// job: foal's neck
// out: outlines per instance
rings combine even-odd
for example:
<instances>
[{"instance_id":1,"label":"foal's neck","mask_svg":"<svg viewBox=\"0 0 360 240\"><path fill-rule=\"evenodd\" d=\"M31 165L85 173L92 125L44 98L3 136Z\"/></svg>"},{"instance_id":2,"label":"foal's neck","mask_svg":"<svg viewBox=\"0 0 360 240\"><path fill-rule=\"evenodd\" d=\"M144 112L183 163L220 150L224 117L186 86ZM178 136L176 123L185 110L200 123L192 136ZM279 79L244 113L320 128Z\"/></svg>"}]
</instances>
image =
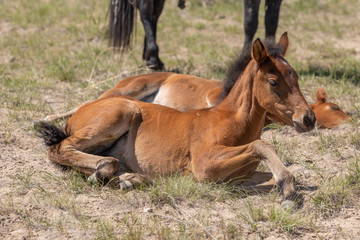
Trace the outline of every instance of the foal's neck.
<instances>
[{"instance_id":1,"label":"foal's neck","mask_svg":"<svg viewBox=\"0 0 360 240\"><path fill-rule=\"evenodd\" d=\"M266 112L264 108L260 106L260 105L255 97L255 90L254 81L257 71L257 64L255 61L251 61L248 66L243 73L239 78L228 95L224 100L219 106L221 109L234 113L234 117L237 123L242 126L244 134L251 134L252 138L256 139L260 138L261 131L264 125Z\"/></svg>"}]
</instances>

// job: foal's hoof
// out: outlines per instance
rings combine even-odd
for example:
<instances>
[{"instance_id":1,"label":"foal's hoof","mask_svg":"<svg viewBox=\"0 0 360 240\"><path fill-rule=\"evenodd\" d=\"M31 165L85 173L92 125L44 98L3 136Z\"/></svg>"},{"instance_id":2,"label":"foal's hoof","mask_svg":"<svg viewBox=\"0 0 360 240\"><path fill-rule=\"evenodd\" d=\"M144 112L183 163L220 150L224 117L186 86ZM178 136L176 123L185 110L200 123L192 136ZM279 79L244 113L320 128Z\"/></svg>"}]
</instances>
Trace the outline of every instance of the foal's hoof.
<instances>
[{"instance_id":1,"label":"foal's hoof","mask_svg":"<svg viewBox=\"0 0 360 240\"><path fill-rule=\"evenodd\" d=\"M87 178L87 179L90 184L94 184L98 183L98 180L96 176L96 173L95 173L91 175Z\"/></svg>"},{"instance_id":2,"label":"foal's hoof","mask_svg":"<svg viewBox=\"0 0 360 240\"><path fill-rule=\"evenodd\" d=\"M288 200L286 200L281 203L281 204L283 208L287 211L292 211L296 209L297 209L297 205L296 201Z\"/></svg>"},{"instance_id":3,"label":"foal's hoof","mask_svg":"<svg viewBox=\"0 0 360 240\"><path fill-rule=\"evenodd\" d=\"M108 158L103 158L102 160L98 162L95 173L96 174L96 178L102 180L100 181L108 182L117 170L119 169L120 165L117 159L110 157L106 157Z\"/></svg>"},{"instance_id":4,"label":"foal's hoof","mask_svg":"<svg viewBox=\"0 0 360 240\"><path fill-rule=\"evenodd\" d=\"M118 189L120 189L122 191L129 191L134 189L134 185L128 180L121 176L115 176L108 182L108 186Z\"/></svg>"},{"instance_id":5,"label":"foal's hoof","mask_svg":"<svg viewBox=\"0 0 360 240\"><path fill-rule=\"evenodd\" d=\"M133 174L129 173L124 173L118 177L119 180L119 184L120 190L125 191L129 191L134 189L134 187L133 183L130 182L130 180L133 176Z\"/></svg>"},{"instance_id":6,"label":"foal's hoof","mask_svg":"<svg viewBox=\"0 0 360 240\"><path fill-rule=\"evenodd\" d=\"M134 189L134 187L132 183L130 181L126 180L124 181L119 183L120 190L123 191L130 191Z\"/></svg>"},{"instance_id":7,"label":"foal's hoof","mask_svg":"<svg viewBox=\"0 0 360 240\"><path fill-rule=\"evenodd\" d=\"M288 211L294 211L303 207L304 199L303 195L301 194L295 194L290 197L284 199L281 204L284 209Z\"/></svg>"}]
</instances>

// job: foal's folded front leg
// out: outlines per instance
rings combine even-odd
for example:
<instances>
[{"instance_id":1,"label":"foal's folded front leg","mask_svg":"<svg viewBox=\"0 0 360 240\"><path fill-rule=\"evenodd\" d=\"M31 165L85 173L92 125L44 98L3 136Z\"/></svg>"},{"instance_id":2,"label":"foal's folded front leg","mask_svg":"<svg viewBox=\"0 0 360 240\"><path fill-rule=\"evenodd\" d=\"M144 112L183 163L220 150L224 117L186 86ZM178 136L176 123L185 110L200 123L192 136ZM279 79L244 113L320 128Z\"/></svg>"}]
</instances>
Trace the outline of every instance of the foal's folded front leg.
<instances>
[{"instance_id":1,"label":"foal's folded front leg","mask_svg":"<svg viewBox=\"0 0 360 240\"><path fill-rule=\"evenodd\" d=\"M258 140L246 145L236 147L214 146L206 151L193 162L193 170L195 177L201 181L207 180L216 181L228 181L234 178L238 178L247 179L251 178L259 164L262 160L269 167L274 177L276 183L285 199L291 199L295 197L296 193L294 183L294 177L290 172L283 164L276 152L275 148L271 145L261 140Z\"/></svg>"}]
</instances>

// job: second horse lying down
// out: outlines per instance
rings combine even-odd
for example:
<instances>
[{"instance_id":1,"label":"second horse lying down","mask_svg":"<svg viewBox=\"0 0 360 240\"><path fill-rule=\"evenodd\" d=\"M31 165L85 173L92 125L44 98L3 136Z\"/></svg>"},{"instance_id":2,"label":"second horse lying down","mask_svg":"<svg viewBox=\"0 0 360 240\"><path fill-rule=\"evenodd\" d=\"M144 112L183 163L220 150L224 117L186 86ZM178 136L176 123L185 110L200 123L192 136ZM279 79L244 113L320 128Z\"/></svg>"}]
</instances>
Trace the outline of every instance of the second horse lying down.
<instances>
[{"instance_id":1,"label":"second horse lying down","mask_svg":"<svg viewBox=\"0 0 360 240\"><path fill-rule=\"evenodd\" d=\"M351 118L345 113L341 110L339 106L333 103L329 102L327 102L327 95L326 91L322 88L319 88L316 94L316 100L315 104L310 104L310 105L314 112L317 120L317 125L321 128L334 128L339 126L351 120Z\"/></svg>"},{"instance_id":2,"label":"second horse lying down","mask_svg":"<svg viewBox=\"0 0 360 240\"><path fill-rule=\"evenodd\" d=\"M48 156L51 161L64 165L73 167L77 170L94 178L105 180L115 178L122 188L136 185L147 181L155 176L180 172L184 174L192 174L198 181L226 181L236 178L249 179L255 172L261 160L269 167L279 188L285 199L292 199L296 194L293 176L280 160L273 146L259 139L264 124L266 112L270 113L283 121L294 126L297 131L301 132L313 130L315 123L315 115L300 92L297 74L283 57L288 45L288 35L284 34L275 48L265 47L258 38L251 47L251 60L239 65L242 69L242 73L224 100L215 107L205 109L182 112L163 106L144 102L125 96L115 96L97 100L80 108L69 120L62 130L44 122L39 124L38 133L49 147Z\"/></svg>"}]
</instances>

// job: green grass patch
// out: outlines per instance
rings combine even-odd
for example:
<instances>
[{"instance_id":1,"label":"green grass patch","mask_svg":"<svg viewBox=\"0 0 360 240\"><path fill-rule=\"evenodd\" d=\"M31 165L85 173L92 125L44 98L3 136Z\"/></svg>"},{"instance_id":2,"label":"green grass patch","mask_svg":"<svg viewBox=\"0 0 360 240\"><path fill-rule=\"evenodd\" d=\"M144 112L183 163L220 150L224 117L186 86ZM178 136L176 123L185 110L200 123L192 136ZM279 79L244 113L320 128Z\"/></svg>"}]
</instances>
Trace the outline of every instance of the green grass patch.
<instances>
[{"instance_id":1,"label":"green grass patch","mask_svg":"<svg viewBox=\"0 0 360 240\"><path fill-rule=\"evenodd\" d=\"M320 184L318 191L314 195L310 196L311 200L314 205L316 211L325 217L329 217L332 216L341 210L342 208L354 206L357 202L356 194L359 194L359 178L360 174L359 159L356 155L349 165L349 172L332 178L326 179Z\"/></svg>"},{"instance_id":2,"label":"green grass patch","mask_svg":"<svg viewBox=\"0 0 360 240\"><path fill-rule=\"evenodd\" d=\"M211 201L223 201L226 199L241 195L235 193L233 188L228 186L224 184L206 183L201 183L197 181L192 176L176 174L170 177L158 177L153 184L149 185L149 189L145 188L146 191L150 190L151 197L151 201L156 204L168 204L172 206L176 206L178 200L185 200L189 202L193 202L197 201L201 199Z\"/></svg>"}]
</instances>

